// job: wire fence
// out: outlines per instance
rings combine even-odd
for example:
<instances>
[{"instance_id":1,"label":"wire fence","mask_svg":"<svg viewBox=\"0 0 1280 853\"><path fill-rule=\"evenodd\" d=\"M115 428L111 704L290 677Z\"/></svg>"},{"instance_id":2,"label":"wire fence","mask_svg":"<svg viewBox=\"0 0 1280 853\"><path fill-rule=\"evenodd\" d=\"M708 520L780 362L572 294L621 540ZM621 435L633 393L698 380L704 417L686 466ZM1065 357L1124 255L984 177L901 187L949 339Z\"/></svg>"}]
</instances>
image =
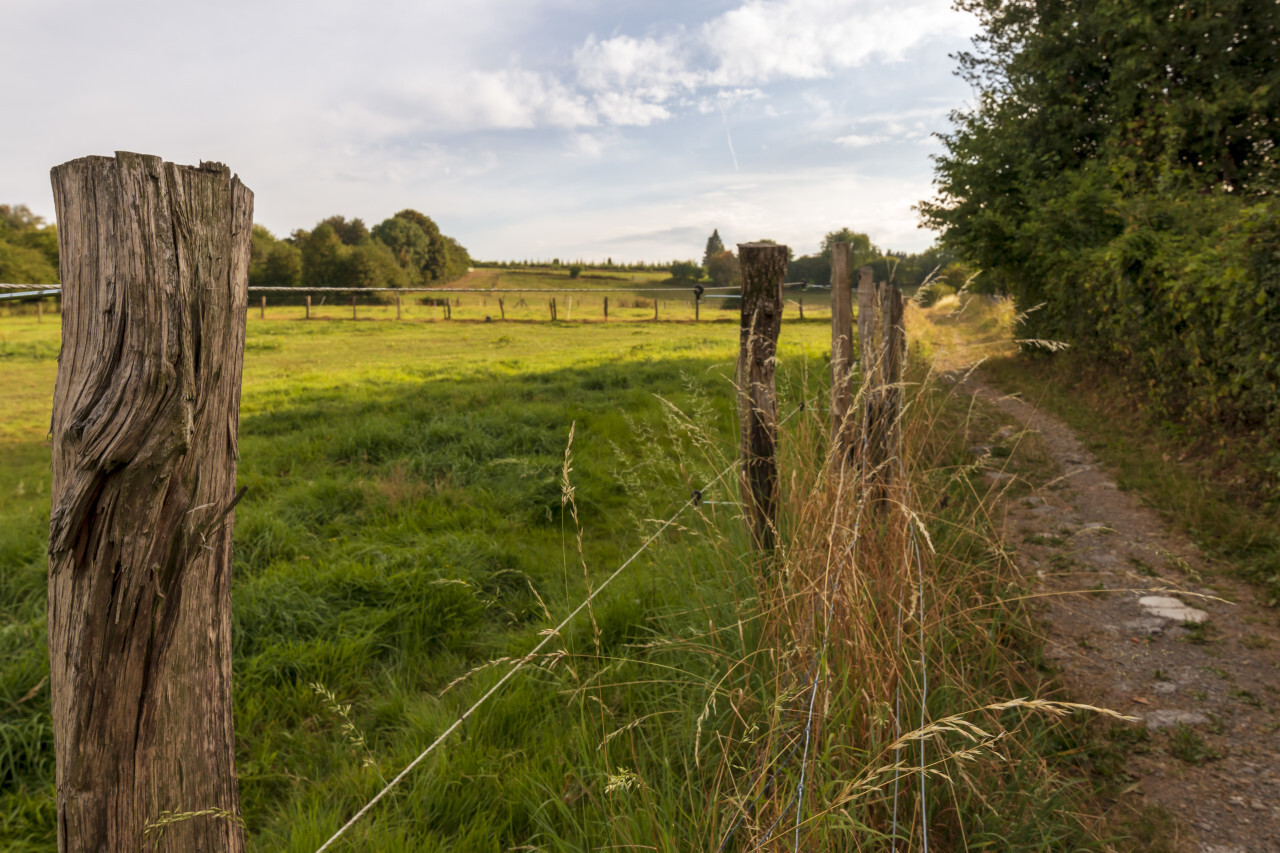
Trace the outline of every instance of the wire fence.
<instances>
[{"instance_id":1,"label":"wire fence","mask_svg":"<svg viewBox=\"0 0 1280 853\"><path fill-rule=\"evenodd\" d=\"M778 738L777 749L751 785L757 791L754 799L740 807L738 817L722 838L717 850L723 853L762 799L773 792L779 775L792 766L796 753L800 753L799 781L789 800L762 834L755 850L772 839L778 827L794 807L794 849L798 852L817 696L834 615L834 571L828 571L824 596L825 614L822 639L816 644L804 678L808 700L802 732L794 730ZM733 501L703 501L703 493L716 487L740 462L736 459L683 503L640 546L527 653L515 662L501 677L315 851L329 850L341 837L493 697L555 637L633 563L693 505L739 505ZM635 285L626 287L449 288L445 287L367 288L343 287L248 287L249 294L298 296L344 294L356 297L363 294L443 294L478 297L507 294L581 294L599 296L646 293L693 299L735 299L740 291L738 286ZM921 728L927 721L928 676L923 637L924 579L921 551L914 525L910 525L909 551L916 564L919 593L916 598L920 612ZM61 286L0 283L0 301L60 298ZM920 741L919 790L922 850L929 850L925 762L925 743ZM895 770L892 800L892 845L897 850L899 826L899 770ZM831 287L802 281L783 283L792 292L829 291ZM897 684L893 710L895 739L901 736L901 683ZM905 602L898 601L897 644L901 653ZM779 428L806 407L803 403L778 423ZM852 550L857 540L856 529L848 548ZM719 295L710 291L732 291Z\"/></svg>"},{"instance_id":2,"label":"wire fence","mask_svg":"<svg viewBox=\"0 0 1280 853\"><path fill-rule=\"evenodd\" d=\"M362 818L389 792L495 694L519 671L530 662L578 615L590 606L600 593L615 580L691 507L703 505L703 495L721 482L741 462L736 458L702 487L696 490L616 569L552 629L544 632L543 638L529 652L514 663L504 675L425 748L418 756L393 778L339 829L317 849L316 853L322 853L333 845L342 835ZM782 427L796 414L806 409L803 402L777 424Z\"/></svg>"}]
</instances>

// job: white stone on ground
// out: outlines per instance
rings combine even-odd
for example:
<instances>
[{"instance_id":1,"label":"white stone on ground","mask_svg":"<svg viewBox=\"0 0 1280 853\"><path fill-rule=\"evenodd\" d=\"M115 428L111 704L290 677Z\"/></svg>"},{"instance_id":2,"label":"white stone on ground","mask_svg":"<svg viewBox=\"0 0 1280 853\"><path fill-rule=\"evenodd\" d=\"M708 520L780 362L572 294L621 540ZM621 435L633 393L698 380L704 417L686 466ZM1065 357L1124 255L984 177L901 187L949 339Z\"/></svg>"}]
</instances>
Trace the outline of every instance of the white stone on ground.
<instances>
[{"instance_id":1,"label":"white stone on ground","mask_svg":"<svg viewBox=\"0 0 1280 853\"><path fill-rule=\"evenodd\" d=\"M1145 596L1138 599L1138 604L1153 615L1178 622L1198 624L1208 620L1209 616L1207 612L1189 606L1176 598L1165 596Z\"/></svg>"}]
</instances>

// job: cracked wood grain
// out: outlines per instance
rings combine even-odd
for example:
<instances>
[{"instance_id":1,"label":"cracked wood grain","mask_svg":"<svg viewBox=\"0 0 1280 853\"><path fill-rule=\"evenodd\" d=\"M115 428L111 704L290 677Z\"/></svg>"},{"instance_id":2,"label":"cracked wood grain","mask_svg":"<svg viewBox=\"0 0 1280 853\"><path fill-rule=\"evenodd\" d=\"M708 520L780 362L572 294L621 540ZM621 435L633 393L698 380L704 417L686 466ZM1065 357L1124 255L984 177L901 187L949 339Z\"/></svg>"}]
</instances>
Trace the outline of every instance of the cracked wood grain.
<instances>
[{"instance_id":1,"label":"cracked wood grain","mask_svg":"<svg viewBox=\"0 0 1280 853\"><path fill-rule=\"evenodd\" d=\"M70 161L52 170L63 284L63 337L52 414L53 475L49 549L48 628L60 851L241 851L244 845L239 809L233 750L230 585L234 492L253 194L221 163L181 166L150 156L120 152ZM165 812L203 812L147 835L146 828Z\"/></svg>"},{"instance_id":2,"label":"cracked wood grain","mask_svg":"<svg viewBox=\"0 0 1280 853\"><path fill-rule=\"evenodd\" d=\"M783 311L782 288L787 266L787 247L768 243L748 243L738 245L743 278L740 329L740 350L737 368L738 403L742 460L741 483L748 524L755 544L765 553L775 548L779 491L776 451L778 421L775 382L776 355Z\"/></svg>"}]
</instances>

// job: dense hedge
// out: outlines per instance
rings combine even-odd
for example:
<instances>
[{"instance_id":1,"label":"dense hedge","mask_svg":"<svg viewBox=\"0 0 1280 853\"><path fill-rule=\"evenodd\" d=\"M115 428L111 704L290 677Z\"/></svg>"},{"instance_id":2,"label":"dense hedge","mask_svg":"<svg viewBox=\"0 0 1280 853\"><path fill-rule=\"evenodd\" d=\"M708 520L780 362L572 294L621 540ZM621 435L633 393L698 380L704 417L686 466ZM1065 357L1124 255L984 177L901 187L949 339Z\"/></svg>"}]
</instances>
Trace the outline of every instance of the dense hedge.
<instances>
[{"instance_id":1,"label":"dense hedge","mask_svg":"<svg viewBox=\"0 0 1280 853\"><path fill-rule=\"evenodd\" d=\"M1201 196L1186 200L1149 199L1129 200L1120 215L1124 225L1115 238L1095 249L1059 256L1058 274L1011 287L1021 306L1042 306L1028 315L1026 332L1033 337L1066 340L1116 362L1148 387L1154 400L1173 416L1189 416L1233 428L1264 430L1280 436L1280 204L1272 200L1246 206L1237 198ZM1280 470L1280 457L1269 461Z\"/></svg>"}]
</instances>

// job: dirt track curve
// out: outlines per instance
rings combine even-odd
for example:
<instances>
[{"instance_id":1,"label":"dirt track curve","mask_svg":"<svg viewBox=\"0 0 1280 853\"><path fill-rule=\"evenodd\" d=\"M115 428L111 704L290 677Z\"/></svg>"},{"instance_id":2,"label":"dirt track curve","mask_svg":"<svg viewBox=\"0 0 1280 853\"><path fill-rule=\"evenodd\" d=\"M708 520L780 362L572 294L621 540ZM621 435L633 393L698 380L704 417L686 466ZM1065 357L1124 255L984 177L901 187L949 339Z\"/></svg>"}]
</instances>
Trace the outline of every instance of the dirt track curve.
<instances>
[{"instance_id":1,"label":"dirt track curve","mask_svg":"<svg viewBox=\"0 0 1280 853\"><path fill-rule=\"evenodd\" d=\"M1012 488L1001 503L1005 541L1017 551L1021 568L1035 577L1045 605L1042 614L1049 658L1057 665L1072 700L1108 707L1142 719L1148 732L1125 767L1131 781L1122 794L1162 806L1177 822L1176 849L1198 853L1273 853L1280 850L1280 646L1276 612L1259 604L1254 589L1227 576L1134 495L1121 490L1065 424L1024 402L970 379L962 387L1038 435L1057 470L1031 476L1030 493ZM999 487L1016 483L993 456L985 478ZM990 441L1014 443L1020 438L1008 427Z\"/></svg>"}]
</instances>

